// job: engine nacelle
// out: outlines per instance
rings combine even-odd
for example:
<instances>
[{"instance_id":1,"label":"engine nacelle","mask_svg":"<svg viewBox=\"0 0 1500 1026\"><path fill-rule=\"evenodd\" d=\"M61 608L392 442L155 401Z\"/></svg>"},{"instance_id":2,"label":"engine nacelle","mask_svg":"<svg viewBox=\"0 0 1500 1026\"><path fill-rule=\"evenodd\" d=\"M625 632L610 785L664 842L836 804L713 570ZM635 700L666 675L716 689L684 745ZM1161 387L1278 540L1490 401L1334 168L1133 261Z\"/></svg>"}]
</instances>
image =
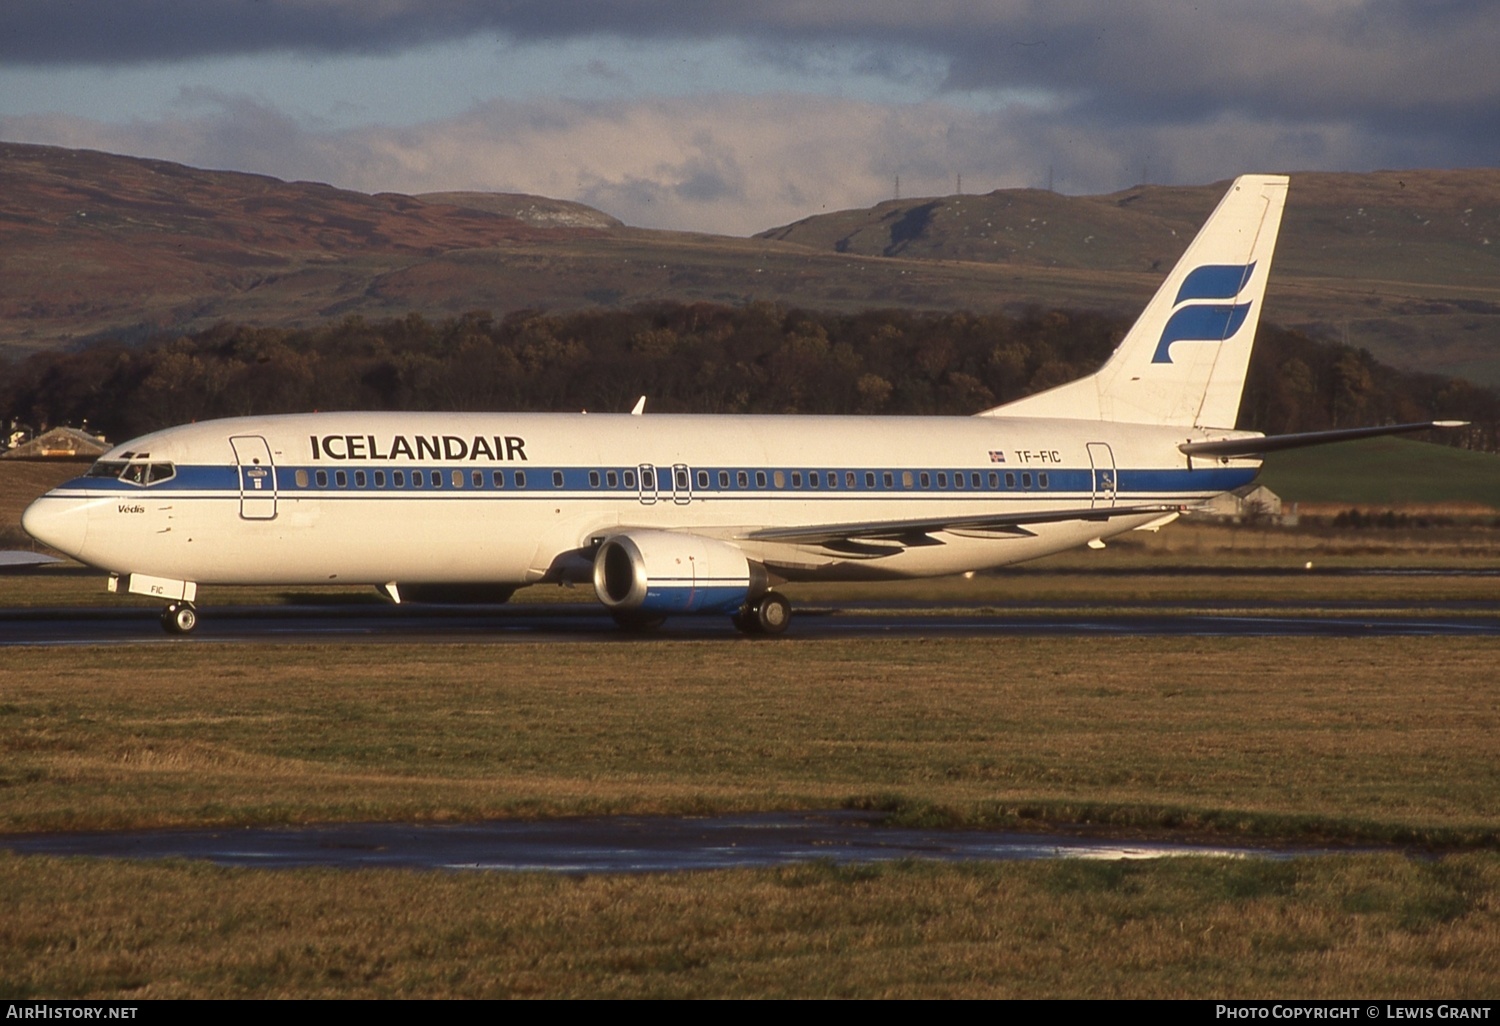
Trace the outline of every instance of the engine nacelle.
<instances>
[{"instance_id":1,"label":"engine nacelle","mask_svg":"<svg viewBox=\"0 0 1500 1026\"><path fill-rule=\"evenodd\" d=\"M643 530L608 537L600 546L593 562L593 577L597 597L611 612L660 614L675 613L734 613L752 596L766 590L764 569L758 564L751 564L740 550L726 543L685 533Z\"/></svg>"}]
</instances>

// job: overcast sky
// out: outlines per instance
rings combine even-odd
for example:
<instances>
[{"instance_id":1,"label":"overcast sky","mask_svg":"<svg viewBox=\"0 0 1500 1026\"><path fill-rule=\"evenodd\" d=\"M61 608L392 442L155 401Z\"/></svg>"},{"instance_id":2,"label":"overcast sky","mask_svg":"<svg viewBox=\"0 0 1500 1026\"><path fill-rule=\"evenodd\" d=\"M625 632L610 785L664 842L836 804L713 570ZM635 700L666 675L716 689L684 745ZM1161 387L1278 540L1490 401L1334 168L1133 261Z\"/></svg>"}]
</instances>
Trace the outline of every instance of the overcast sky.
<instances>
[{"instance_id":1,"label":"overcast sky","mask_svg":"<svg viewBox=\"0 0 1500 1026\"><path fill-rule=\"evenodd\" d=\"M3 0L0 4L0 139L93 148L374 191L492 190L529 192L590 203L634 225L746 234L827 210L866 206L893 196L898 174L902 196L971 192L1048 183L1068 193L1110 192L1139 182L1204 183L1243 172L1500 165L1500 5L1493 0L901 0Z\"/></svg>"}]
</instances>

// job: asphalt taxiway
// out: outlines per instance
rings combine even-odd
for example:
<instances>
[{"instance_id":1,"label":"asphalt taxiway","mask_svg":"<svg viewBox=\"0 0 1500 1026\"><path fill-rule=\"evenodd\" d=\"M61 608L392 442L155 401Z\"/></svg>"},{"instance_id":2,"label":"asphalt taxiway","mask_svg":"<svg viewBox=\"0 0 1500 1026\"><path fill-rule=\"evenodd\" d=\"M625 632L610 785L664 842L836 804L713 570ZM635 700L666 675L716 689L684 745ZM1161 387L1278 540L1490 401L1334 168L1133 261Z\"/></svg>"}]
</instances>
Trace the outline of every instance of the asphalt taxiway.
<instances>
[{"instance_id":1,"label":"asphalt taxiway","mask_svg":"<svg viewBox=\"0 0 1500 1026\"><path fill-rule=\"evenodd\" d=\"M159 626L156 610L134 606L0 609L0 647L220 642L306 642L467 643L629 641L641 638L710 640L742 638L724 617L675 617L659 629L645 634L622 631L593 603L529 604L499 606L393 606L374 604L203 607L198 630L186 637L167 635ZM1190 615L1175 607L1134 606L1131 612L1102 614L1084 607L1054 606L1013 612L992 607L955 612L951 604L927 607L909 602L882 605L862 602L856 607L812 606L799 608L784 638L794 640L860 637L1141 636L1259 636L1263 637L1500 636L1500 603L1430 603L1412 613L1393 613L1386 607L1347 603L1308 614L1284 615L1275 604L1227 603L1219 609L1201 605Z\"/></svg>"}]
</instances>

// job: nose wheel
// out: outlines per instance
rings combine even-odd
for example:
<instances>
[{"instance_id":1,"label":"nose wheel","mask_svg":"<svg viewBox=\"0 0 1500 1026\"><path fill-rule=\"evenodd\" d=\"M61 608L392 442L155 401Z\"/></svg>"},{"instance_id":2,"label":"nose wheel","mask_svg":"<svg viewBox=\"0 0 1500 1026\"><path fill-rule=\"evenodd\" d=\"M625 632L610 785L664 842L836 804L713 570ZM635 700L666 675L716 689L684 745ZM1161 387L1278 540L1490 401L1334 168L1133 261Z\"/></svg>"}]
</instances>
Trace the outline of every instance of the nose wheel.
<instances>
[{"instance_id":1,"label":"nose wheel","mask_svg":"<svg viewBox=\"0 0 1500 1026\"><path fill-rule=\"evenodd\" d=\"M773 636L781 634L787 629L791 618L791 607L789 601L778 592L769 591L739 611L732 619L736 627L744 633Z\"/></svg>"},{"instance_id":2,"label":"nose wheel","mask_svg":"<svg viewBox=\"0 0 1500 1026\"><path fill-rule=\"evenodd\" d=\"M161 615L161 624L168 633L182 635L190 634L196 629L198 622L198 616L195 608L191 603L183 602L169 604Z\"/></svg>"}]
</instances>

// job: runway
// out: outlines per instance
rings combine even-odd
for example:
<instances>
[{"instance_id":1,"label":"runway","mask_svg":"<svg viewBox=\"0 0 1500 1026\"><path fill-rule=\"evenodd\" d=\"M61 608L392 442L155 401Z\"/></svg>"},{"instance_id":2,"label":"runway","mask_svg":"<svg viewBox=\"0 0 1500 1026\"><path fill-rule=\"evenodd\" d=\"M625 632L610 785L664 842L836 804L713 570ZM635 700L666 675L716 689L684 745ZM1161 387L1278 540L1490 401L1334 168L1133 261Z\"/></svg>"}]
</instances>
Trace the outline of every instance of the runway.
<instances>
[{"instance_id":1,"label":"runway","mask_svg":"<svg viewBox=\"0 0 1500 1026\"><path fill-rule=\"evenodd\" d=\"M310 867L625 873L761 867L819 861L847 864L916 859L943 861L1018 861L1065 858L1107 860L1156 858L1187 855L1275 859L1351 852L1343 849L1200 844L1118 839L1080 830L1042 834L987 831L949 831L881 826L879 812L837 811L750 814L714 817L624 817L422 825L377 823L229 829L224 828L0 836L0 849L17 853L138 859L186 858L239 867L286 868Z\"/></svg>"},{"instance_id":2,"label":"runway","mask_svg":"<svg viewBox=\"0 0 1500 1026\"><path fill-rule=\"evenodd\" d=\"M731 640L743 638L724 617L675 617L655 632L623 632L597 605L580 603L491 606L394 606L359 604L202 607L199 629L189 638L163 633L154 610L135 606L0 609L0 647L31 646L281 642L396 643L635 642L644 638L662 640ZM790 630L778 640L794 641L859 637L1143 636L1358 637L1407 636L1500 637L1500 603L1429 603L1419 612L1392 615L1388 605L1326 604L1315 614L1282 615L1275 604L1236 602L1184 614L1180 603L1155 609L1137 603L1131 612L1100 614L1086 607L1052 606L1015 612L993 607L955 612L951 603L929 606L908 602L884 605L861 601L856 608L820 605L797 608Z\"/></svg>"}]
</instances>

